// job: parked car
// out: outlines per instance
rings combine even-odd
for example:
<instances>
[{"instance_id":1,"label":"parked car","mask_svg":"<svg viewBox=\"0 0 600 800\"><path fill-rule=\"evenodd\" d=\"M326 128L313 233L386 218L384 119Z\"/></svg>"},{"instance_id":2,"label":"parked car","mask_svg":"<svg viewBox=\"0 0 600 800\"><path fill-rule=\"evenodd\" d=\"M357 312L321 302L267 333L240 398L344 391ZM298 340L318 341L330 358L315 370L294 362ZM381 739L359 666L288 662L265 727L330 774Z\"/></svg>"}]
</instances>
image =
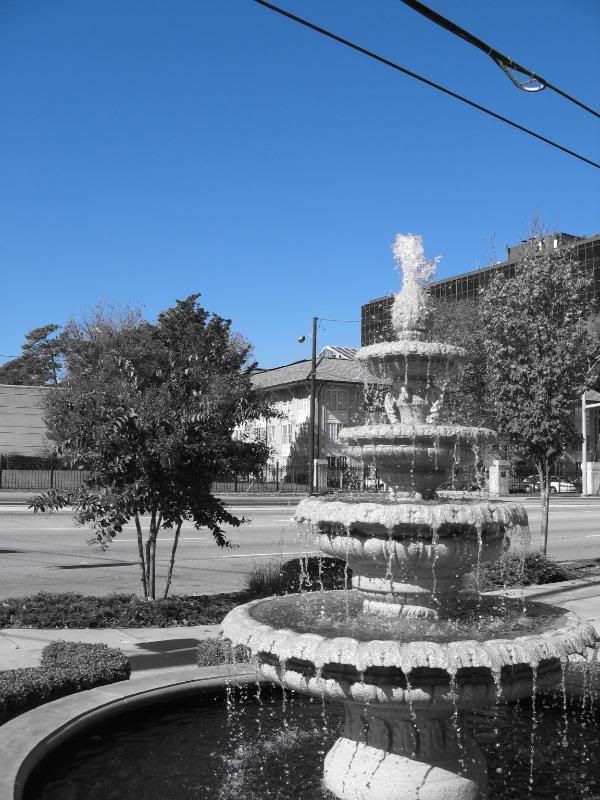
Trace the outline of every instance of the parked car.
<instances>
[{"instance_id":1,"label":"parked car","mask_svg":"<svg viewBox=\"0 0 600 800\"><path fill-rule=\"evenodd\" d=\"M577 481L568 479L564 477L551 476L550 481L550 491L553 493L569 493L581 491L581 486L577 487Z\"/></svg>"},{"instance_id":2,"label":"parked car","mask_svg":"<svg viewBox=\"0 0 600 800\"><path fill-rule=\"evenodd\" d=\"M550 493L575 493L581 491L581 480L576 478L570 479L559 476L550 476ZM519 481L517 486L522 486L522 491L529 493L540 492L540 483L538 475L531 475Z\"/></svg>"}]
</instances>

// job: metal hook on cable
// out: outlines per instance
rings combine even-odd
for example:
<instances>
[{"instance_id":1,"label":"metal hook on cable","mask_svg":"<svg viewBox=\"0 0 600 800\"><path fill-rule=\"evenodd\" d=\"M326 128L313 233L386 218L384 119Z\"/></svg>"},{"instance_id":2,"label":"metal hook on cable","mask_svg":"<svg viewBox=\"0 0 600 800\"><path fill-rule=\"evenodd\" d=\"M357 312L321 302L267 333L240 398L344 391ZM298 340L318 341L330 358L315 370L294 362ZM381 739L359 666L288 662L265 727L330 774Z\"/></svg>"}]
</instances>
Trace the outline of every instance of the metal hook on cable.
<instances>
[{"instance_id":1,"label":"metal hook on cable","mask_svg":"<svg viewBox=\"0 0 600 800\"><path fill-rule=\"evenodd\" d=\"M541 91L547 87L547 82L539 76L524 70L520 69L517 65L512 62L508 64L491 51L489 55L496 64L507 76L518 89L528 92L537 92ZM528 78L525 80L521 80L514 74L516 72Z\"/></svg>"}]
</instances>

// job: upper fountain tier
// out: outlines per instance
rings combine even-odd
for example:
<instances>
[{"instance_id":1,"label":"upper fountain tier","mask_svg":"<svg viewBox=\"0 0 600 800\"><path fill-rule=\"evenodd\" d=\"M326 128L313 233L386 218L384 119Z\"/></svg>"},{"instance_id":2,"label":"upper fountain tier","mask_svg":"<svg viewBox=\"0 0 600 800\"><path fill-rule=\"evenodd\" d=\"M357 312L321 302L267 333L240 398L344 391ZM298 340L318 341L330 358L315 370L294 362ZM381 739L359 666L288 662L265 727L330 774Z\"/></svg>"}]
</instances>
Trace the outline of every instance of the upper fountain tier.
<instances>
[{"instance_id":1,"label":"upper fountain tier","mask_svg":"<svg viewBox=\"0 0 600 800\"><path fill-rule=\"evenodd\" d=\"M425 286L432 276L438 259L425 260L421 236L398 234L392 251L404 277L402 290L395 297L392 309L392 324L399 340L362 347L355 357L363 362L375 381L389 385L383 404L387 423L345 428L339 435L351 457L375 460L381 477L393 497L428 495L447 480L454 466L471 466L477 459L482 445L496 434L488 429L441 422L446 387L458 371L466 356L464 348L448 344L428 341L432 321L433 301Z\"/></svg>"}]
</instances>

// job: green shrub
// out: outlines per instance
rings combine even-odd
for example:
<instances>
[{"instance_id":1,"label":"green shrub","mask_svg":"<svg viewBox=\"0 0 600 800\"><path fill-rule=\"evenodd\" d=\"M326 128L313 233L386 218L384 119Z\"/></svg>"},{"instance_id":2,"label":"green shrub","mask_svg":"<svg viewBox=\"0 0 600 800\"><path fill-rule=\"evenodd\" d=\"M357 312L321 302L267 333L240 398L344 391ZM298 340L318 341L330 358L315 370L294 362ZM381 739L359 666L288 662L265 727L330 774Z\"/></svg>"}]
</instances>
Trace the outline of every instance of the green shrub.
<instances>
[{"instance_id":1,"label":"green shrub","mask_svg":"<svg viewBox=\"0 0 600 800\"><path fill-rule=\"evenodd\" d=\"M249 662L250 650L241 644L233 648L230 639L214 638L209 638L199 642L197 649L197 666L202 667L213 666L227 664Z\"/></svg>"},{"instance_id":2,"label":"green shrub","mask_svg":"<svg viewBox=\"0 0 600 800\"><path fill-rule=\"evenodd\" d=\"M100 644L56 641L49 644L42 650L40 667L11 670L0 673L0 725L19 714L55 699L88 689L128 679L131 671L128 660L122 651Z\"/></svg>"},{"instance_id":3,"label":"green shrub","mask_svg":"<svg viewBox=\"0 0 600 800\"><path fill-rule=\"evenodd\" d=\"M248 594L255 598L299 592L341 589L351 585L352 570L346 567L345 561L335 558L312 556L301 558L295 558L277 565L270 564L257 566L247 580L247 588Z\"/></svg>"},{"instance_id":4,"label":"green shrub","mask_svg":"<svg viewBox=\"0 0 600 800\"><path fill-rule=\"evenodd\" d=\"M567 567L551 560L538 553L529 553L523 558L516 555L510 555L502 561L482 563L480 569L480 591L492 591L499 588L549 584L575 578L577 573Z\"/></svg>"},{"instance_id":5,"label":"green shrub","mask_svg":"<svg viewBox=\"0 0 600 800\"><path fill-rule=\"evenodd\" d=\"M246 578L246 587L249 595L254 598L258 598L286 594L287 580L282 571L283 566L281 563L277 564L268 563L257 565L251 574Z\"/></svg>"},{"instance_id":6,"label":"green shrub","mask_svg":"<svg viewBox=\"0 0 600 800\"><path fill-rule=\"evenodd\" d=\"M113 595L105 597L86 596L73 593L41 593L23 598L11 598L0 603L0 628L14 627L47 629L52 628L135 628L201 625L219 623L231 609L250 598L241 593L201 596L173 596L165 600L147 601L133 595Z\"/></svg>"}]
</instances>

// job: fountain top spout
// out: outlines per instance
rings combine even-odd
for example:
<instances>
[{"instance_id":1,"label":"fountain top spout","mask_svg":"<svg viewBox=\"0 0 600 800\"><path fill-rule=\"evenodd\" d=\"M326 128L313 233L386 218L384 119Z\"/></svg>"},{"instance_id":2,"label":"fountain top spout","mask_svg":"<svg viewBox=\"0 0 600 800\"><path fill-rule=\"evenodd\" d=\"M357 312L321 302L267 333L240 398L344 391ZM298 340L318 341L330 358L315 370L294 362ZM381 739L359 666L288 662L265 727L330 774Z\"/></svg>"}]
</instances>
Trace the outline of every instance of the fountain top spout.
<instances>
[{"instance_id":1,"label":"fountain top spout","mask_svg":"<svg viewBox=\"0 0 600 800\"><path fill-rule=\"evenodd\" d=\"M441 256L429 260L425 258L422 236L410 234L397 234L392 248L398 271L402 271L403 283L401 291L396 295L392 309L392 325L399 339L422 340L431 326L433 309L431 297L425 288L432 278Z\"/></svg>"}]
</instances>

